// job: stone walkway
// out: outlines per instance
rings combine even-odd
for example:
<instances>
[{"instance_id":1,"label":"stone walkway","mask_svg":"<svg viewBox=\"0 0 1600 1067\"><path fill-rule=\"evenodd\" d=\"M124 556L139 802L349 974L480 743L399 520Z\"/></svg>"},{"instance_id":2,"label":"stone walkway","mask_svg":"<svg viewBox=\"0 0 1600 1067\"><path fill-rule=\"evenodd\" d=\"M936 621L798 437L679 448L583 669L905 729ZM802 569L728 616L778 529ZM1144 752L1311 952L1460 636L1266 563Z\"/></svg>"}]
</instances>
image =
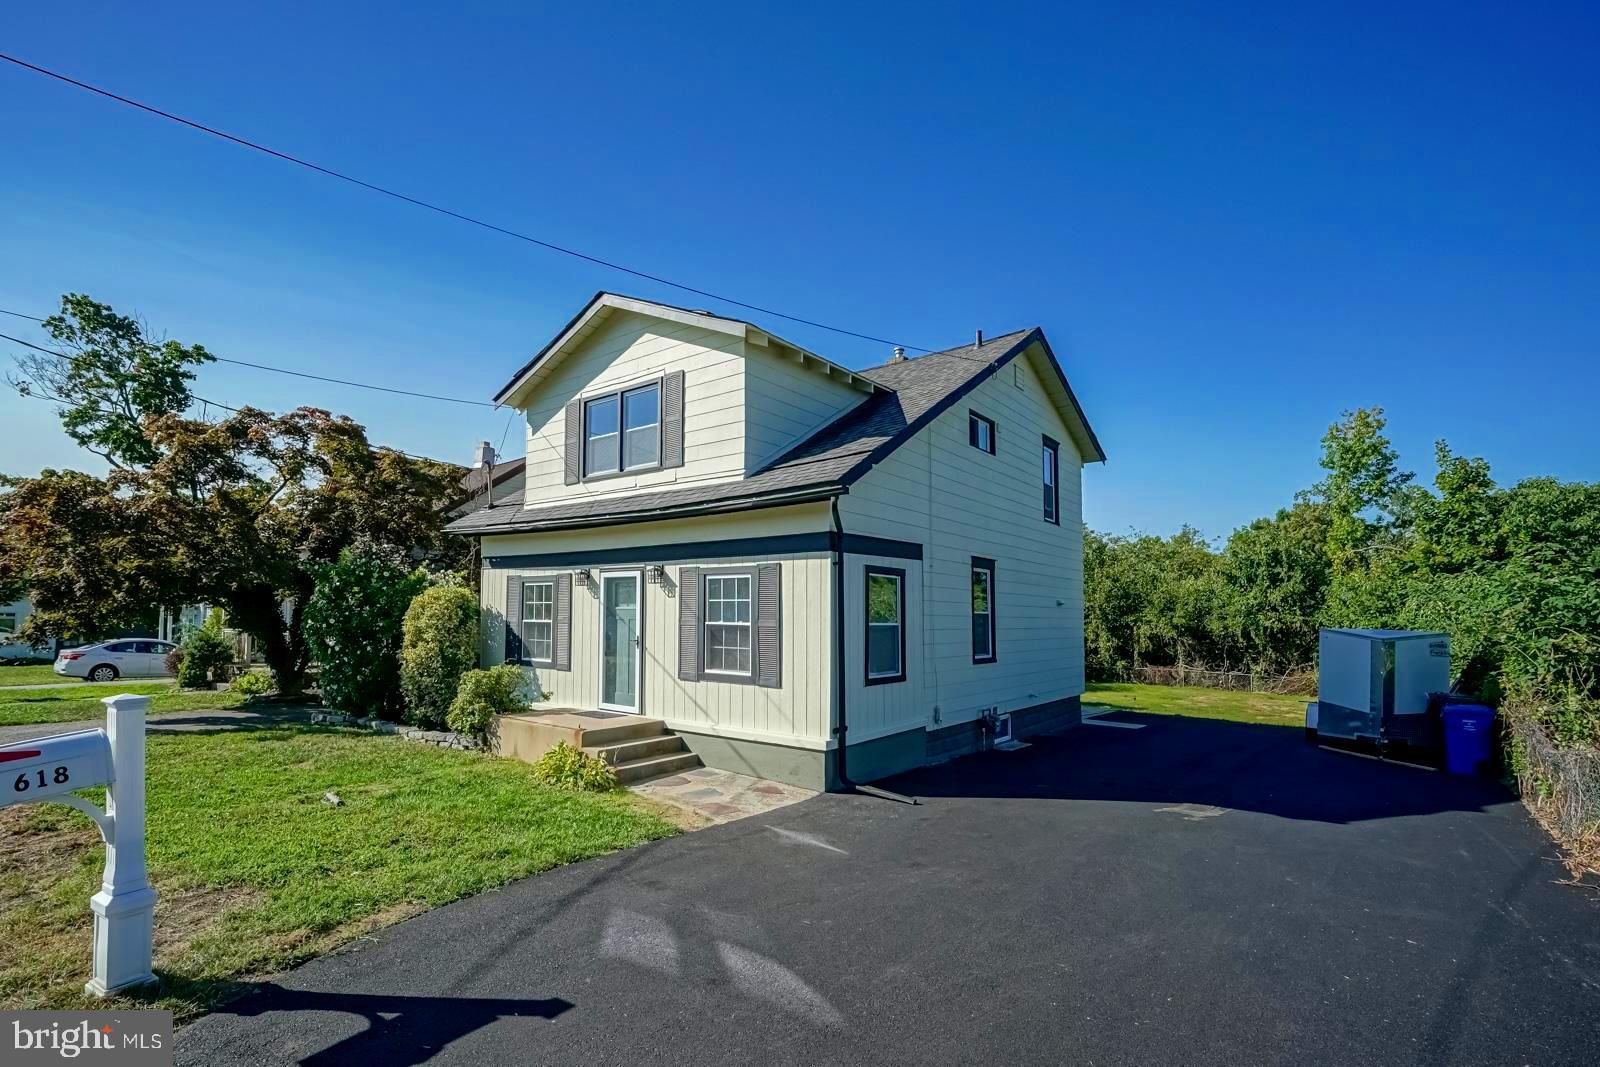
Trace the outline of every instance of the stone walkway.
<instances>
[{"instance_id":1,"label":"stone walkway","mask_svg":"<svg viewBox=\"0 0 1600 1067\"><path fill-rule=\"evenodd\" d=\"M725 823L784 807L815 796L814 791L731 772L709 768L696 769L643 782L627 787L639 795L688 811L706 820L708 824Z\"/></svg>"}]
</instances>

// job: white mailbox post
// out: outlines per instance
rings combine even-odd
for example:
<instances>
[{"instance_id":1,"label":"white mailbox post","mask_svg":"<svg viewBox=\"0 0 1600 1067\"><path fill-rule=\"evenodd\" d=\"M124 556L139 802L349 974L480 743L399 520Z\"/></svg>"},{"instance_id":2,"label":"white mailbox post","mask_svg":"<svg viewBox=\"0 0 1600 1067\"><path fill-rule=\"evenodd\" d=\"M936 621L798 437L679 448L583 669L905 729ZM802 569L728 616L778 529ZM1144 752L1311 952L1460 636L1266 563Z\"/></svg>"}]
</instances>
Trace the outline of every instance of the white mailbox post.
<instances>
[{"instance_id":1,"label":"white mailbox post","mask_svg":"<svg viewBox=\"0 0 1600 1067\"><path fill-rule=\"evenodd\" d=\"M106 846L106 862L101 890L89 901L94 920L92 977L84 989L91 995L100 996L156 981L152 969L153 911L158 895L148 881L145 850L145 717L150 697L122 695L105 698L107 727L35 739L0 749L0 807L33 802L57 802L76 807L94 818ZM107 805L104 813L71 791L98 785L107 785Z\"/></svg>"}]
</instances>

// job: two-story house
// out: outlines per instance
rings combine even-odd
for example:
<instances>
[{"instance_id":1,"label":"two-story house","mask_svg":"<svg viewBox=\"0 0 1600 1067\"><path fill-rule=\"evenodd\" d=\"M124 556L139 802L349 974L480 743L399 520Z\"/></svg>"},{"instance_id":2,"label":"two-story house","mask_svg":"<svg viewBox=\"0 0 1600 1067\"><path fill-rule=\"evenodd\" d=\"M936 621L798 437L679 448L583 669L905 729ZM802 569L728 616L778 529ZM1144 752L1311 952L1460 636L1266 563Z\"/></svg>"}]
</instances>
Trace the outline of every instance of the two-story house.
<instances>
[{"instance_id":1,"label":"two-story house","mask_svg":"<svg viewBox=\"0 0 1600 1067\"><path fill-rule=\"evenodd\" d=\"M527 716L501 722L502 735L544 723L596 723L585 735L630 778L676 769L686 760L816 788L866 781L1003 740L1077 725L1083 684L1081 468L1105 457L1041 329L1023 330L864 370L849 370L747 322L601 292L494 397L526 415L525 497L520 506L481 507L449 528L481 539L484 662L518 661L545 695Z\"/></svg>"}]
</instances>

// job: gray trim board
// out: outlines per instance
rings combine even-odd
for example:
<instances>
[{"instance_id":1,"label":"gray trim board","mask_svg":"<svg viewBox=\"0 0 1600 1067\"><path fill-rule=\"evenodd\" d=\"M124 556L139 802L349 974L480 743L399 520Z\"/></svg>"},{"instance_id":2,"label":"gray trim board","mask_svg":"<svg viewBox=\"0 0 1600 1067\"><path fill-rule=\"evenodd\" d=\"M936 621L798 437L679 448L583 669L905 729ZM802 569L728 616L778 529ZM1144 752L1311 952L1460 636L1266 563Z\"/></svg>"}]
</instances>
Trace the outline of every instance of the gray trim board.
<instances>
[{"instance_id":1,"label":"gray trim board","mask_svg":"<svg viewBox=\"0 0 1600 1067\"><path fill-rule=\"evenodd\" d=\"M778 556L833 551L835 534L828 530L804 533L602 549L482 557L483 568L506 569L575 566L603 566L639 563L672 563L715 558ZM845 534L843 541L844 551L851 554L922 560L924 547L919 543L858 535Z\"/></svg>"}]
</instances>

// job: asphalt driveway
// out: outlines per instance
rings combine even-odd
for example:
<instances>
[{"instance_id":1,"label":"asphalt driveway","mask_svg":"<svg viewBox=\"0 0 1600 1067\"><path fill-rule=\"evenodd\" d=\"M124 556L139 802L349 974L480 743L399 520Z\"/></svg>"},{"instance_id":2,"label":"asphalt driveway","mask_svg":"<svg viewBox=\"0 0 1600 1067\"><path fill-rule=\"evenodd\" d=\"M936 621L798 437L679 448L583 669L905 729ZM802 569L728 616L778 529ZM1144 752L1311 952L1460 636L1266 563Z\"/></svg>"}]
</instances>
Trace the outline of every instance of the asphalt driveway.
<instances>
[{"instance_id":1,"label":"asphalt driveway","mask_svg":"<svg viewBox=\"0 0 1600 1067\"><path fill-rule=\"evenodd\" d=\"M186 1028L176 1043L179 1064L507 1063L1246 1063L1549 1064L1591 1062L1600 1042L1600 892L1569 886L1551 845L1508 796L1493 786L1311 749L1294 729L1118 714L1143 730L1090 726L1014 753L992 753L882 784L926 798L916 808L865 796L822 796L776 812L558 870L427 914L302 968Z\"/></svg>"}]
</instances>

